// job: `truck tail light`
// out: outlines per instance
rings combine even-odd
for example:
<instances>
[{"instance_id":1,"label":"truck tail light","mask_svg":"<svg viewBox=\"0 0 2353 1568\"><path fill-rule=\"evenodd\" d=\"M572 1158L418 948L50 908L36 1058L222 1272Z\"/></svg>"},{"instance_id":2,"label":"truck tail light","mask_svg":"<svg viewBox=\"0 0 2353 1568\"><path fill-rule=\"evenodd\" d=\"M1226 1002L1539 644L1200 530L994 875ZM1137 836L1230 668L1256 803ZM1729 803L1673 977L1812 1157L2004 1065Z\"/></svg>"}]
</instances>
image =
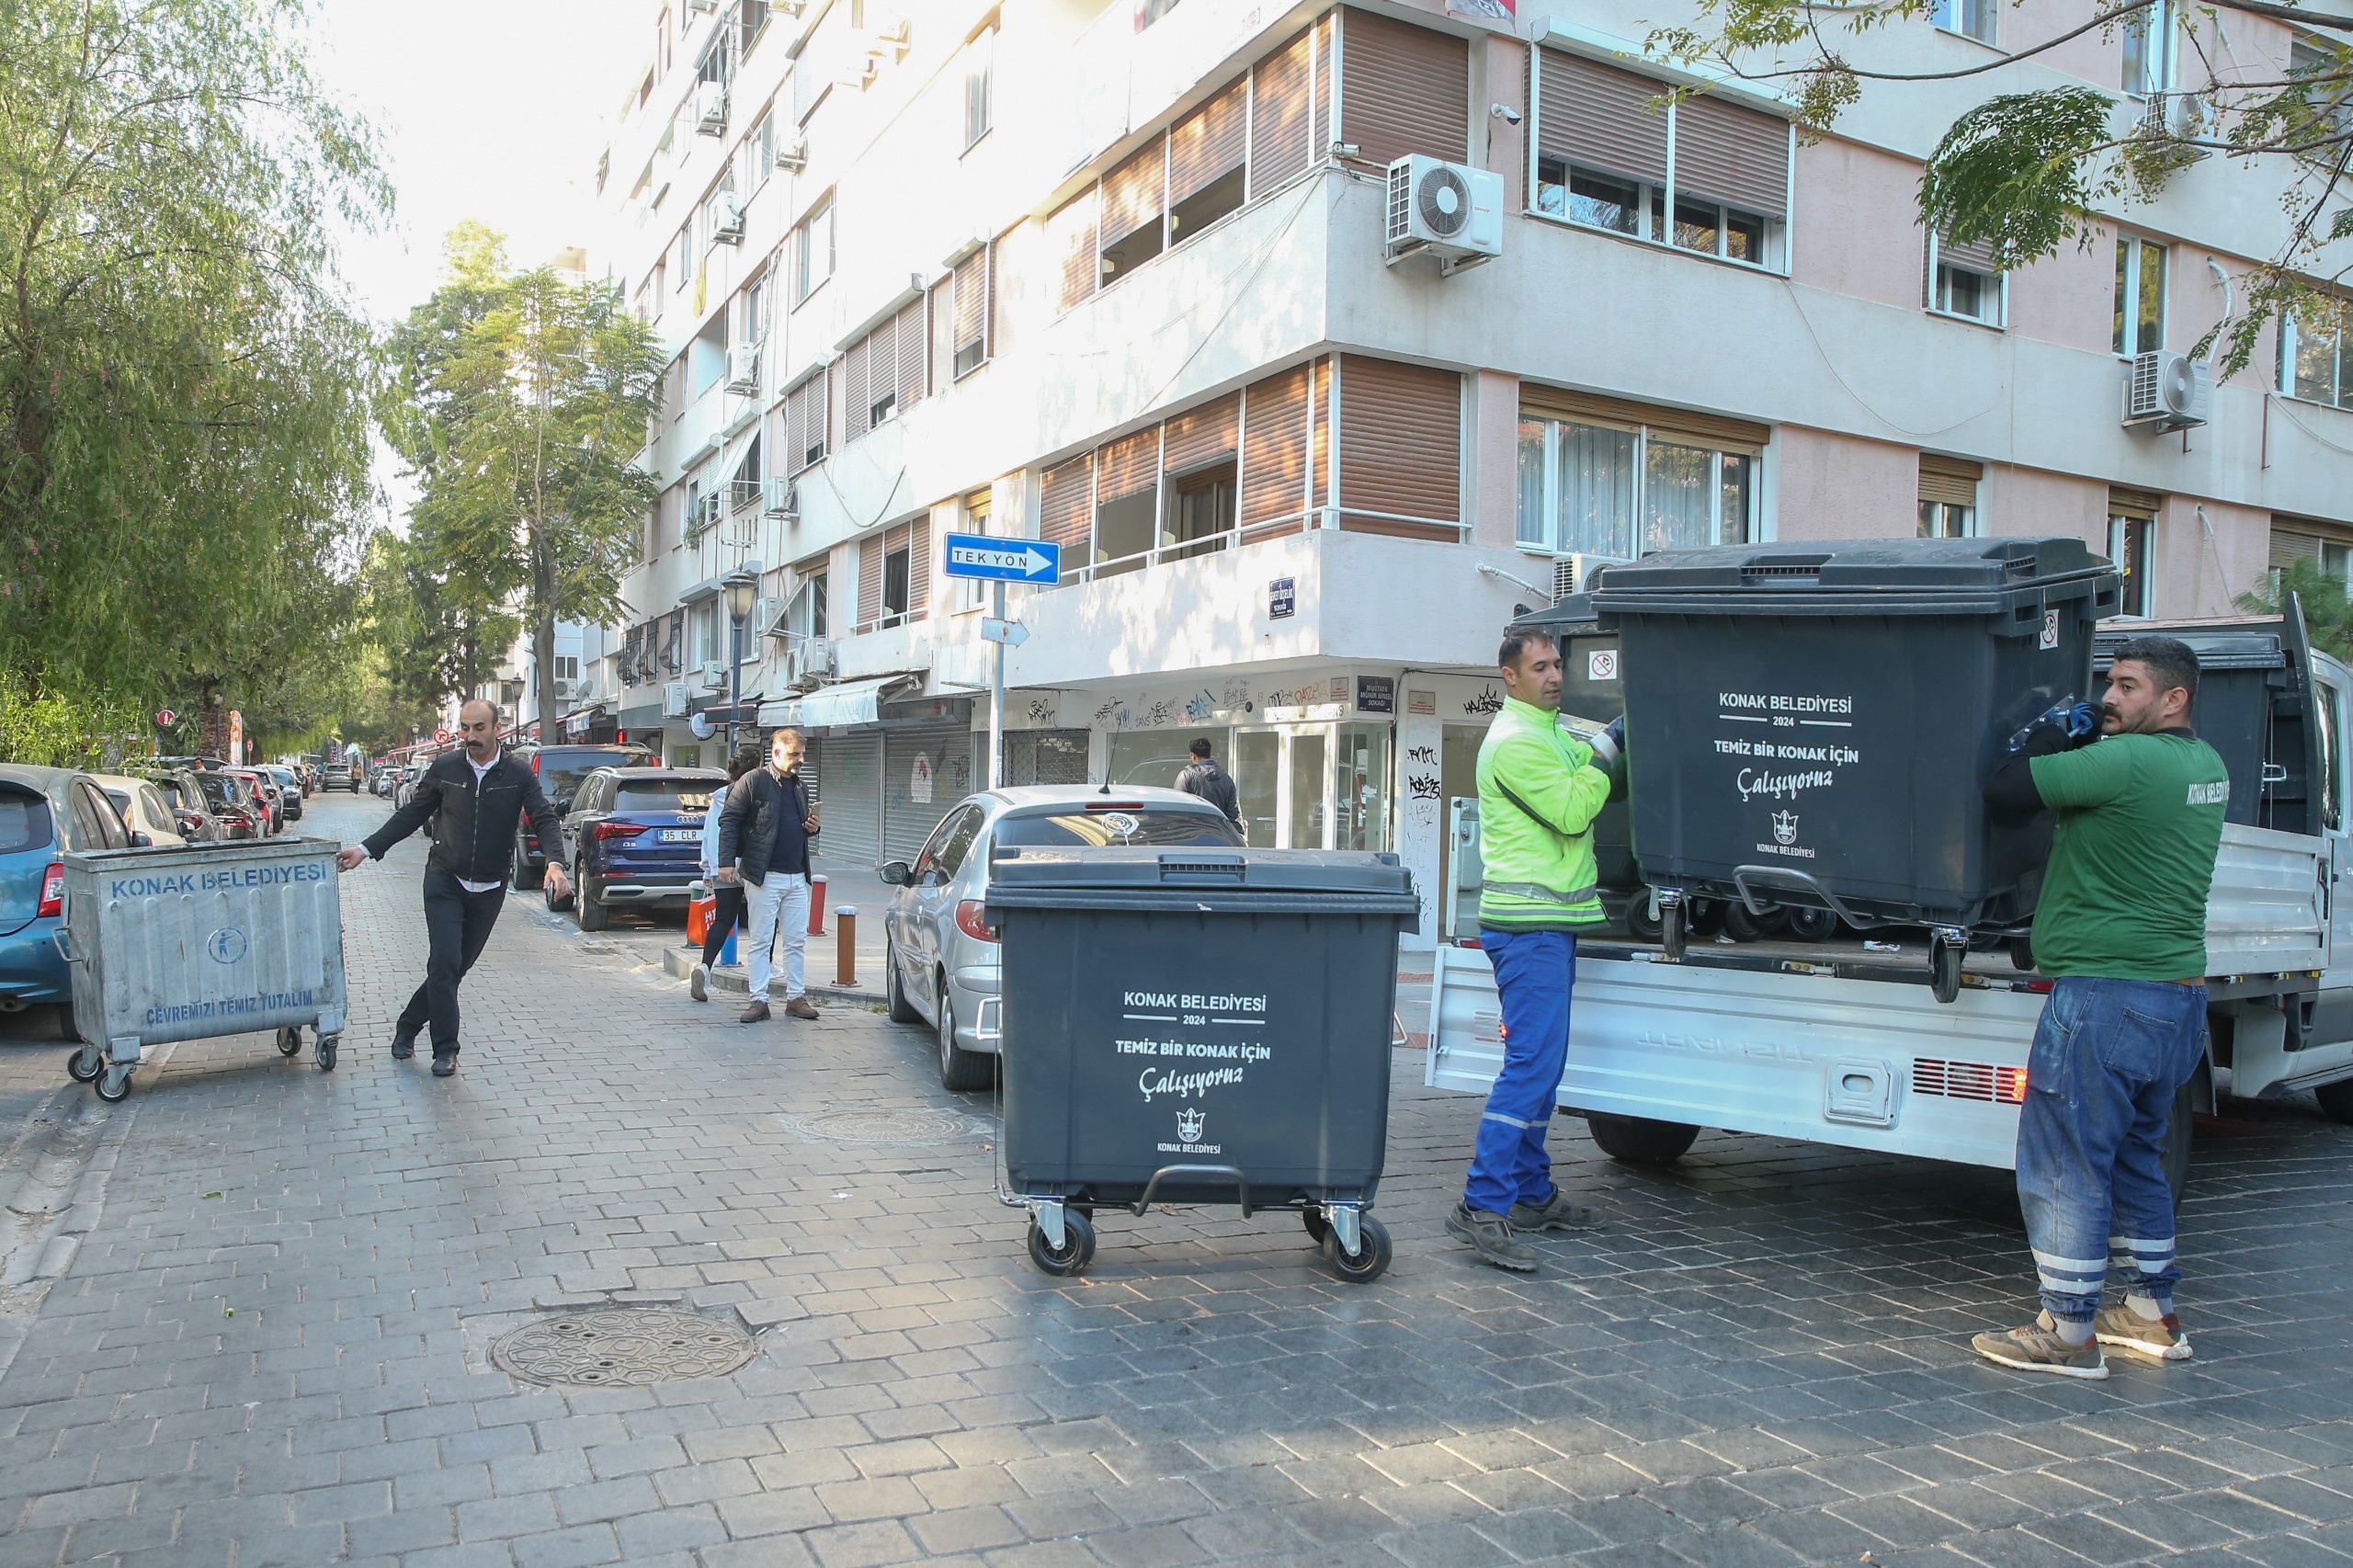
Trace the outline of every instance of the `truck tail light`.
<instances>
[{"instance_id":1,"label":"truck tail light","mask_svg":"<svg viewBox=\"0 0 2353 1568\"><path fill-rule=\"evenodd\" d=\"M959 902L956 912L956 923L961 932L977 940L993 943L997 941L997 933L985 923L984 906L982 901L967 899Z\"/></svg>"},{"instance_id":2,"label":"truck tail light","mask_svg":"<svg viewBox=\"0 0 2353 1568\"><path fill-rule=\"evenodd\" d=\"M64 869L61 862L52 862L46 869L43 876L36 918L62 916L64 885Z\"/></svg>"},{"instance_id":3,"label":"truck tail light","mask_svg":"<svg viewBox=\"0 0 2353 1568\"><path fill-rule=\"evenodd\" d=\"M597 824L592 832L595 838L601 841L632 838L646 831L645 824L607 821Z\"/></svg>"}]
</instances>

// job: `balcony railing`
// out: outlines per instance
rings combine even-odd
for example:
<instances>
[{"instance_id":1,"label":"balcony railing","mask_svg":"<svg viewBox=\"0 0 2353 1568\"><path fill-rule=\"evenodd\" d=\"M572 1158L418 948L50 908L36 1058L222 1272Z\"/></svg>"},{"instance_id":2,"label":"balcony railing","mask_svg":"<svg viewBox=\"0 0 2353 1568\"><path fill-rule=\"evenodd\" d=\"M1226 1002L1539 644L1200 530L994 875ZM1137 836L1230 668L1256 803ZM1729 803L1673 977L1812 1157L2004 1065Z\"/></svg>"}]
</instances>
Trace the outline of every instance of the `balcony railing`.
<instances>
[{"instance_id":1,"label":"balcony railing","mask_svg":"<svg viewBox=\"0 0 2353 1568\"><path fill-rule=\"evenodd\" d=\"M1142 551L1073 566L1069 563L1073 547L1067 547L1060 585L1089 582L1317 529L1334 529L1422 539L1435 542L1469 543L1473 532L1471 525L1452 521L1348 508L1324 508L1242 523L1219 532L1159 543Z\"/></svg>"}]
</instances>

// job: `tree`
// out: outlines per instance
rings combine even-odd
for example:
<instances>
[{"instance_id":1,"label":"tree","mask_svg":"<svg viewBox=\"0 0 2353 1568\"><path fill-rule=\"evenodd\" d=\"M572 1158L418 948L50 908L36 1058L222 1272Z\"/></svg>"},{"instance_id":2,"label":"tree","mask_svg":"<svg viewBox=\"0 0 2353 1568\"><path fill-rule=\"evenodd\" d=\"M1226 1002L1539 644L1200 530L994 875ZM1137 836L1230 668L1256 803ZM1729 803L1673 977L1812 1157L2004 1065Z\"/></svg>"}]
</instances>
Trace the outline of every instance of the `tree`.
<instances>
[{"instance_id":1,"label":"tree","mask_svg":"<svg viewBox=\"0 0 2353 1568\"><path fill-rule=\"evenodd\" d=\"M361 574L369 642L377 652L386 690L404 708L422 710L428 721L447 699L470 693L490 674L518 631L520 622L499 607L498 596L449 565L449 552L428 530L419 528L406 539L383 529L370 538Z\"/></svg>"},{"instance_id":2,"label":"tree","mask_svg":"<svg viewBox=\"0 0 2353 1568\"><path fill-rule=\"evenodd\" d=\"M311 75L299 28L308 0L0 0L0 663L26 690L74 703L248 701L255 690L333 643L347 608L352 545L369 489L369 421L376 368L371 335L344 300L329 222L373 222L386 201L367 128L327 99Z\"/></svg>"},{"instance_id":3,"label":"tree","mask_svg":"<svg viewBox=\"0 0 2353 1568\"><path fill-rule=\"evenodd\" d=\"M2217 153L2273 187L2286 219L2276 244L2235 290L2233 310L2193 350L2218 354L2220 374L2233 375L2249 364L2267 324L2289 315L2334 335L2344 322L2345 302L2334 290L2353 259L2336 242L2353 237L2353 210L2344 206L2353 140L2353 20L2271 0L2205 0L2188 16L2170 0L2100 0L2089 16L2052 21L2040 36L2005 40L2003 56L1941 72L1900 68L1871 42L1896 26L1927 20L1954 0L1700 0L1699 25L1654 30L1647 48L1663 58L1793 90L1806 135L1819 138L1870 84L1917 84L1978 77L2090 35L2123 39L2132 57L2164 61L2179 49L2178 90L2156 92L2139 104L2123 93L2077 84L1992 95L1954 119L1927 161L1917 199L1923 225L1954 242L1984 242L2001 271L2053 255L2068 242L2089 246L2104 228L2097 209L2153 200L2184 170ZM2257 17L2313 30L2329 41L2302 45L2283 67L2242 64L2227 36L2230 17ZM2033 13L1981 2L2023 23Z\"/></svg>"},{"instance_id":4,"label":"tree","mask_svg":"<svg viewBox=\"0 0 2353 1568\"><path fill-rule=\"evenodd\" d=\"M448 571L447 584L487 604L519 599L531 637L542 735L555 734L554 631L558 619L605 621L620 617L620 580L637 557L643 518L654 501L654 481L633 463L656 407L662 357L652 329L625 311L618 288L599 283L570 284L550 267L507 275L500 238L481 225L465 225L449 237L449 282L400 327L392 339L398 387L385 423L390 439L419 480L422 496L412 513L418 540L429 540Z\"/></svg>"},{"instance_id":5,"label":"tree","mask_svg":"<svg viewBox=\"0 0 2353 1568\"><path fill-rule=\"evenodd\" d=\"M2299 601L2310 640L2315 647L2341 660L2353 659L2353 604L2343 578L2325 572L2309 561L2297 561L2271 574L2254 590L2238 597L2238 608L2252 614L2282 614L2291 600Z\"/></svg>"}]
</instances>

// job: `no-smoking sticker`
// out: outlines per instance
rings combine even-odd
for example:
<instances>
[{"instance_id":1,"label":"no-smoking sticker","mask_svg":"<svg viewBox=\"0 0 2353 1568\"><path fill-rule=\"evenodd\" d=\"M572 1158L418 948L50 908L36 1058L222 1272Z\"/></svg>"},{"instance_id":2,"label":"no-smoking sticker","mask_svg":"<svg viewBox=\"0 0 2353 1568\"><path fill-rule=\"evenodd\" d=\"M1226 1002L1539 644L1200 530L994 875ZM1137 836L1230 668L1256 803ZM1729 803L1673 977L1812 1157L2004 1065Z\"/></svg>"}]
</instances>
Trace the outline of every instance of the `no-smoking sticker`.
<instances>
[{"instance_id":1,"label":"no-smoking sticker","mask_svg":"<svg viewBox=\"0 0 2353 1568\"><path fill-rule=\"evenodd\" d=\"M1596 681L1613 681L1619 678L1618 655L1617 650L1594 650L1588 655L1588 679Z\"/></svg>"},{"instance_id":2,"label":"no-smoking sticker","mask_svg":"<svg viewBox=\"0 0 2353 1568\"><path fill-rule=\"evenodd\" d=\"M2060 612L2056 609L2045 610L2039 640L2039 649L2046 651L2055 649L2059 643L2059 625Z\"/></svg>"}]
</instances>

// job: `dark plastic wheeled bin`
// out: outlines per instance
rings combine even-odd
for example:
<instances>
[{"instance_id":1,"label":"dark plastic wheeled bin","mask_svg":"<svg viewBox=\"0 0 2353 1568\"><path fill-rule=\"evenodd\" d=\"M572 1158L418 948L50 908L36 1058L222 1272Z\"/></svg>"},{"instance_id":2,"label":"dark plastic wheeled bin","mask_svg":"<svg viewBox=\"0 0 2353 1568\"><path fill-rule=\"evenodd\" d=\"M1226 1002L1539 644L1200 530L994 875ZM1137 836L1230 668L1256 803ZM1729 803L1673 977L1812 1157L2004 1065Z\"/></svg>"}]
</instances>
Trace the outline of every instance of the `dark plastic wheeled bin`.
<instances>
[{"instance_id":1,"label":"dark plastic wheeled bin","mask_svg":"<svg viewBox=\"0 0 2353 1568\"><path fill-rule=\"evenodd\" d=\"M1387 1233L1370 1215L1384 1163L1397 935L1416 926L1419 903L1409 873L1386 853L1113 847L1000 849L991 865L985 913L1001 943L1004 1200L1030 1210L1030 1256L1047 1273L1074 1275L1092 1260L1096 1208L1119 1205L1141 1215L1154 1202L1295 1210L1342 1278L1369 1281L1388 1267Z\"/></svg>"},{"instance_id":2,"label":"dark plastic wheeled bin","mask_svg":"<svg viewBox=\"0 0 2353 1568\"><path fill-rule=\"evenodd\" d=\"M1633 840L1645 879L1659 889L1670 955L1679 954L1683 901L1699 894L1738 899L1754 913L1779 903L1831 910L1857 927L1895 923L1931 926L1931 969L1939 998L1954 995L1972 930L2019 931L2031 915L2050 844L2050 819L1992 812L1980 791L2011 734L2063 698L2091 696L2094 623L2117 610L2118 576L2078 539L1988 539L1789 542L1665 552L1609 569L1593 596L1602 624L1619 631L1624 664Z\"/></svg>"}]
</instances>

